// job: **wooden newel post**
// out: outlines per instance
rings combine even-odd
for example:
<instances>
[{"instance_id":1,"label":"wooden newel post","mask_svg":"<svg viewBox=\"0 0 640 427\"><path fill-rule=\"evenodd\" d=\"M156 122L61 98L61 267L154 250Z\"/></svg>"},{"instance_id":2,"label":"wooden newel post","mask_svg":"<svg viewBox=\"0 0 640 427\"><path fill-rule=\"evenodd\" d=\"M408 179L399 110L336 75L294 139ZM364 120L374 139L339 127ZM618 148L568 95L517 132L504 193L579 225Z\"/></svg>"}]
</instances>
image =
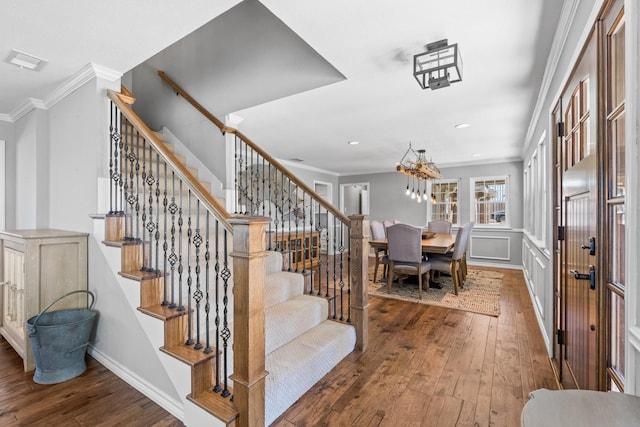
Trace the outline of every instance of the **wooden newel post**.
<instances>
[{"instance_id":1,"label":"wooden newel post","mask_svg":"<svg viewBox=\"0 0 640 427\"><path fill-rule=\"evenodd\" d=\"M233 252L229 255L233 258L234 304L234 328L233 332L234 346L234 372L231 377L233 381L234 399L239 415L236 425L243 427L265 426L265 378L268 373L265 369L265 326L264 307L265 259L266 255L265 230L271 219L264 217L237 217L228 221L233 227Z\"/></svg>"},{"instance_id":2,"label":"wooden newel post","mask_svg":"<svg viewBox=\"0 0 640 427\"><path fill-rule=\"evenodd\" d=\"M366 351L368 344L368 311L369 307L368 298L368 259L370 230L368 217L361 215L352 215L348 217L351 221L350 234L351 278L352 293L351 312L352 321L356 329L356 350L361 351Z\"/></svg>"}]
</instances>

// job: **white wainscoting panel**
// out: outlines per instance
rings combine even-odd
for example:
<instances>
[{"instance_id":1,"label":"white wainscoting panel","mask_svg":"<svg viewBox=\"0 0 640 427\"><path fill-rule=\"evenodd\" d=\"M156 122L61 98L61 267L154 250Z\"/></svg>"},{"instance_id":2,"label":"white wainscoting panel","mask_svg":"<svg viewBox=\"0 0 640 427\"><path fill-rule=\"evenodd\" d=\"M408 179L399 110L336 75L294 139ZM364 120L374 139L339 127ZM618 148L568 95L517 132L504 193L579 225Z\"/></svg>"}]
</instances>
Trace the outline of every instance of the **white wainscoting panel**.
<instances>
[{"instance_id":1,"label":"white wainscoting panel","mask_svg":"<svg viewBox=\"0 0 640 427\"><path fill-rule=\"evenodd\" d=\"M544 311L547 287L547 285L545 282L546 269L545 265L542 260L536 257L536 261L534 267L533 281L535 300L540 317L544 320L545 318L545 309Z\"/></svg>"},{"instance_id":2,"label":"white wainscoting panel","mask_svg":"<svg viewBox=\"0 0 640 427\"><path fill-rule=\"evenodd\" d=\"M510 237L477 236L472 235L471 240L470 253L470 257L477 258L509 261L511 259L510 250Z\"/></svg>"}]
</instances>

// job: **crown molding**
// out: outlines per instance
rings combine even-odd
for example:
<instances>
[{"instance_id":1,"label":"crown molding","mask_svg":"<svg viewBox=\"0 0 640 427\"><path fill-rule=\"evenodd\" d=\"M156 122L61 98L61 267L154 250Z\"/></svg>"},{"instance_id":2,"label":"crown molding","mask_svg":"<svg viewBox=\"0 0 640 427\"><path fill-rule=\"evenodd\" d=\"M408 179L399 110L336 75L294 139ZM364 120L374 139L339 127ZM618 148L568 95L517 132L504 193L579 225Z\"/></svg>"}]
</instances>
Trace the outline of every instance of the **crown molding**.
<instances>
[{"instance_id":1,"label":"crown molding","mask_svg":"<svg viewBox=\"0 0 640 427\"><path fill-rule=\"evenodd\" d=\"M10 122L16 122L34 109L49 109L65 98L76 90L95 78L103 79L112 82L122 78L122 73L93 63L89 63L73 75L60 86L55 89L43 100L34 98L30 98L11 112L10 114L0 114L0 120Z\"/></svg>"},{"instance_id":2,"label":"crown molding","mask_svg":"<svg viewBox=\"0 0 640 427\"><path fill-rule=\"evenodd\" d=\"M336 172L327 170L293 161L287 160L277 159L279 163L285 166L297 168L316 172L334 176L340 176L340 174Z\"/></svg>"}]
</instances>

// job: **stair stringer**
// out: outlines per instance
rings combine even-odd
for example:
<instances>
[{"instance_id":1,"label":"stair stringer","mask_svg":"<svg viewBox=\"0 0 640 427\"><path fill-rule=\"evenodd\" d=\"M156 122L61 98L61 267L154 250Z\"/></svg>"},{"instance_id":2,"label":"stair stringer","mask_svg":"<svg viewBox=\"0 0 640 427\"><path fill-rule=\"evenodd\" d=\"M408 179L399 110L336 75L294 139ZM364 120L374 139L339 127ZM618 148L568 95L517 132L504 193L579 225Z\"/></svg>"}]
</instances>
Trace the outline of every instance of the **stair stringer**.
<instances>
[{"instance_id":1,"label":"stair stringer","mask_svg":"<svg viewBox=\"0 0 640 427\"><path fill-rule=\"evenodd\" d=\"M129 384L171 413L189 427L210 426L225 426L226 424L213 415L189 401L187 397L191 392L191 369L188 365L160 350L164 345L164 325L158 320L139 311L140 299L139 283L118 274L121 269L121 249L101 244L99 246L127 302L152 346L155 353L164 369L164 373L173 385L180 400L177 401L165 392L149 385L140 388L140 384L149 384L130 371L120 366L101 353L96 355L96 359ZM94 220L99 223L94 226L97 240L102 241L104 236L104 221Z\"/></svg>"},{"instance_id":2,"label":"stair stringer","mask_svg":"<svg viewBox=\"0 0 640 427\"><path fill-rule=\"evenodd\" d=\"M211 195L219 199L224 199L225 195L223 182L214 175L210 170L184 143L167 128L163 126L162 131L155 133L160 136L165 143L172 144L175 148L176 153L184 156L186 160L186 164L198 170L198 179L210 183L211 190Z\"/></svg>"}]
</instances>

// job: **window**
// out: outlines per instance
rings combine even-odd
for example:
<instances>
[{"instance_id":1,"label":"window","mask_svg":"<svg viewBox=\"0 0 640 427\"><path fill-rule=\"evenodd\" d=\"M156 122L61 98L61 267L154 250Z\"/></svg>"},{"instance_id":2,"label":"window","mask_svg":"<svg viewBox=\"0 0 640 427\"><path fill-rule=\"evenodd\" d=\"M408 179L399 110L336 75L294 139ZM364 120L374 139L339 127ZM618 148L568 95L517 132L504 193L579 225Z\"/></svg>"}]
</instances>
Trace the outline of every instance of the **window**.
<instances>
[{"instance_id":1,"label":"window","mask_svg":"<svg viewBox=\"0 0 640 427\"><path fill-rule=\"evenodd\" d=\"M472 193L471 208L472 220L478 225L501 225L508 224L509 219L508 206L508 179L505 175L501 177L493 177L471 178L471 185Z\"/></svg>"},{"instance_id":2,"label":"window","mask_svg":"<svg viewBox=\"0 0 640 427\"><path fill-rule=\"evenodd\" d=\"M523 215L523 223L524 229L537 243L540 247L545 247L547 216L547 191L548 181L546 170L547 161L546 156L548 155L547 148L546 132L543 132L538 144L538 148L534 150L529 161L523 171L523 188L524 192L523 203L524 208Z\"/></svg>"},{"instance_id":3,"label":"window","mask_svg":"<svg viewBox=\"0 0 640 427\"><path fill-rule=\"evenodd\" d=\"M449 221L453 224L458 224L458 183L457 179L452 181L436 181L431 184L431 215L430 220L445 220Z\"/></svg>"}]
</instances>

